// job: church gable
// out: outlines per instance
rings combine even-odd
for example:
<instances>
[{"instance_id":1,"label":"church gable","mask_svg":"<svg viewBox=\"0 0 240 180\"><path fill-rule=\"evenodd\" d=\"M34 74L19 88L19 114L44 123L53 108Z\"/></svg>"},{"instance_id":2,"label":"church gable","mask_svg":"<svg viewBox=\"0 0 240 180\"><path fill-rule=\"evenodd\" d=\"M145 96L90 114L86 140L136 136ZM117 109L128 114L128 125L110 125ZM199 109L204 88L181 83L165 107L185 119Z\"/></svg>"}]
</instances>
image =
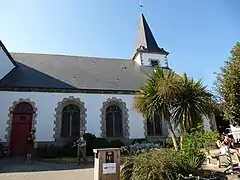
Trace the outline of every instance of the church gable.
<instances>
[{"instance_id":1,"label":"church gable","mask_svg":"<svg viewBox=\"0 0 240 180\"><path fill-rule=\"evenodd\" d=\"M0 80L10 72L16 65L15 61L13 59L5 47L1 40L0 41Z\"/></svg>"}]
</instances>

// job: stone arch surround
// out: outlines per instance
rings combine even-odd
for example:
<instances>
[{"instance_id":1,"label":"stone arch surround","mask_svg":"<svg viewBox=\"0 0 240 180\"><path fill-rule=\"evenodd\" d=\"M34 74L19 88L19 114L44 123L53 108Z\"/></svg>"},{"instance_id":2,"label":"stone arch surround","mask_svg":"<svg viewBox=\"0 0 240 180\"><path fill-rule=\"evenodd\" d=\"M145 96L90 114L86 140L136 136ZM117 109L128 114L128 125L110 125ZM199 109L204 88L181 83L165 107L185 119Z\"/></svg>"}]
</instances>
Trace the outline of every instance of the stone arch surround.
<instances>
[{"instance_id":1,"label":"stone arch surround","mask_svg":"<svg viewBox=\"0 0 240 180\"><path fill-rule=\"evenodd\" d=\"M9 118L7 122L7 126L5 132L6 130L5 138L7 143L9 144L11 136L12 123L13 117L13 112L15 108L19 103L23 103L24 102L28 103L32 106L33 110L32 125L32 129L36 129L37 119L36 121L37 113L37 108L35 102L31 101L29 98L23 99L25 98L21 98L16 101L13 101L12 105L13 106L9 107L9 111L8 116Z\"/></svg>"},{"instance_id":2,"label":"stone arch surround","mask_svg":"<svg viewBox=\"0 0 240 180\"><path fill-rule=\"evenodd\" d=\"M67 97L69 98L64 98L62 101L58 102L57 108L55 108L55 116L54 114L55 119L54 122L53 137L57 143L57 141L61 141L61 131L62 113L62 109L67 105L72 104L77 105L80 109L80 130L86 131L86 126L87 120L86 122L87 113L86 115L87 110L85 107L85 103L80 100L80 98L76 98L72 96Z\"/></svg>"},{"instance_id":3,"label":"stone arch surround","mask_svg":"<svg viewBox=\"0 0 240 180\"><path fill-rule=\"evenodd\" d=\"M168 137L169 136L168 127L165 121L164 120L161 121L162 127L162 137ZM144 129L144 135L145 137L149 137L147 131L147 120L144 119L143 121ZM163 117L161 118L163 119Z\"/></svg>"},{"instance_id":4,"label":"stone arch surround","mask_svg":"<svg viewBox=\"0 0 240 180\"><path fill-rule=\"evenodd\" d=\"M120 99L113 97L114 98L109 98L104 102L102 104L100 119L100 133L101 137L106 137L106 109L111 105L117 105L121 108L122 112L123 120L123 134L124 138L128 139L130 135L129 120L128 110L126 106L126 103L124 102Z\"/></svg>"}]
</instances>

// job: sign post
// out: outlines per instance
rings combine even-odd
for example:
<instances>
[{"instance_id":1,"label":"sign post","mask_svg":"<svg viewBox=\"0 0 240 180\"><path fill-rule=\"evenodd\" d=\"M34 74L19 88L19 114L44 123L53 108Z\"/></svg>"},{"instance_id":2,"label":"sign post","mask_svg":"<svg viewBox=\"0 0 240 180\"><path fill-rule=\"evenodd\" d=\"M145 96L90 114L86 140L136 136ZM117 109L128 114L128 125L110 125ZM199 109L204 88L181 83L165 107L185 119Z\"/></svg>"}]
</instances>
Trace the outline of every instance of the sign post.
<instances>
[{"instance_id":1,"label":"sign post","mask_svg":"<svg viewBox=\"0 0 240 180\"><path fill-rule=\"evenodd\" d=\"M107 148L105 149L95 149L93 150L94 154L94 180L120 180L120 148Z\"/></svg>"}]
</instances>

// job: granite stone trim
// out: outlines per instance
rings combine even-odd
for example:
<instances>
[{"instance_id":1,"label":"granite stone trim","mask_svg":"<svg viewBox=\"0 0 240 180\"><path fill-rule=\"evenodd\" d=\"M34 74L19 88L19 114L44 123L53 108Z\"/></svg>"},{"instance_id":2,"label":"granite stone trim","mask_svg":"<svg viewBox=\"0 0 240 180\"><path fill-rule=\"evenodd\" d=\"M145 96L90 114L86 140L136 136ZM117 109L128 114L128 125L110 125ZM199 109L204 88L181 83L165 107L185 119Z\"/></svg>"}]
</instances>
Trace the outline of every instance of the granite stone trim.
<instances>
[{"instance_id":1,"label":"granite stone trim","mask_svg":"<svg viewBox=\"0 0 240 180\"><path fill-rule=\"evenodd\" d=\"M5 130L6 134L5 132L5 139L9 146L9 144L11 136L12 123L13 117L13 113L15 108L19 103L23 103L24 102L28 103L32 106L33 110L32 123L32 129L36 129L37 119L36 121L37 113L37 108L35 102L32 101L28 98L21 98L19 99L15 101L14 100L11 107L9 107L9 111L8 116L9 118L7 122L7 126Z\"/></svg>"},{"instance_id":2,"label":"granite stone trim","mask_svg":"<svg viewBox=\"0 0 240 180\"><path fill-rule=\"evenodd\" d=\"M85 131L86 131L86 126L87 120L86 122L87 113L86 115L87 109L86 107L85 109L85 103L80 100L80 98L75 98L74 96L70 96L68 97L63 99L62 101L58 102L57 108L55 108L55 113L54 118L55 116L53 132L53 137L55 140L55 142L62 142L63 138L61 136L61 129L62 115L62 111L65 106L71 104L77 105L80 109L80 130Z\"/></svg>"},{"instance_id":3,"label":"granite stone trim","mask_svg":"<svg viewBox=\"0 0 240 180\"><path fill-rule=\"evenodd\" d=\"M103 101L102 105L100 119L100 132L101 137L105 137L106 139L106 109L111 105L117 105L121 108L122 112L122 116L123 130L123 137L124 139L128 139L130 135L129 119L128 110L126 106L126 103L120 99L113 97L112 98L108 98L104 103Z\"/></svg>"},{"instance_id":4,"label":"granite stone trim","mask_svg":"<svg viewBox=\"0 0 240 180\"><path fill-rule=\"evenodd\" d=\"M143 65L143 57L141 56L143 56L141 52L140 51L140 55L141 65Z\"/></svg>"},{"instance_id":5,"label":"granite stone trim","mask_svg":"<svg viewBox=\"0 0 240 180\"><path fill-rule=\"evenodd\" d=\"M145 119L143 119L144 131L144 136L147 137L148 135L148 134L147 131L148 133L147 126L147 120Z\"/></svg>"}]
</instances>

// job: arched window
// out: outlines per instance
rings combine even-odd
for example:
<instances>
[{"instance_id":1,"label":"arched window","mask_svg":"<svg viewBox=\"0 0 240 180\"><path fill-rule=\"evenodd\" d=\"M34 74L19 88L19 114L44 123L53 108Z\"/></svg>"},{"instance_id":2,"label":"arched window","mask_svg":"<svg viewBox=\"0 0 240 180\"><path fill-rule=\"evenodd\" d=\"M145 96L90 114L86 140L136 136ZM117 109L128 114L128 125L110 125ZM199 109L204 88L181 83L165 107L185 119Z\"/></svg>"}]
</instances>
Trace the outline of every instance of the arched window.
<instances>
[{"instance_id":1,"label":"arched window","mask_svg":"<svg viewBox=\"0 0 240 180\"><path fill-rule=\"evenodd\" d=\"M61 136L64 137L75 137L79 136L80 128L80 110L78 106L73 104L71 104L66 106L65 106L62 111L62 117L61 132Z\"/></svg>"},{"instance_id":2,"label":"arched window","mask_svg":"<svg viewBox=\"0 0 240 180\"><path fill-rule=\"evenodd\" d=\"M109 137L122 137L123 135L123 124L122 115L122 111L120 107L116 105L110 105L106 110L106 136Z\"/></svg>"},{"instance_id":3,"label":"arched window","mask_svg":"<svg viewBox=\"0 0 240 180\"><path fill-rule=\"evenodd\" d=\"M162 126L161 117L160 119L157 115L155 118L151 120L147 120L147 135L150 136L161 136L162 134Z\"/></svg>"}]
</instances>

